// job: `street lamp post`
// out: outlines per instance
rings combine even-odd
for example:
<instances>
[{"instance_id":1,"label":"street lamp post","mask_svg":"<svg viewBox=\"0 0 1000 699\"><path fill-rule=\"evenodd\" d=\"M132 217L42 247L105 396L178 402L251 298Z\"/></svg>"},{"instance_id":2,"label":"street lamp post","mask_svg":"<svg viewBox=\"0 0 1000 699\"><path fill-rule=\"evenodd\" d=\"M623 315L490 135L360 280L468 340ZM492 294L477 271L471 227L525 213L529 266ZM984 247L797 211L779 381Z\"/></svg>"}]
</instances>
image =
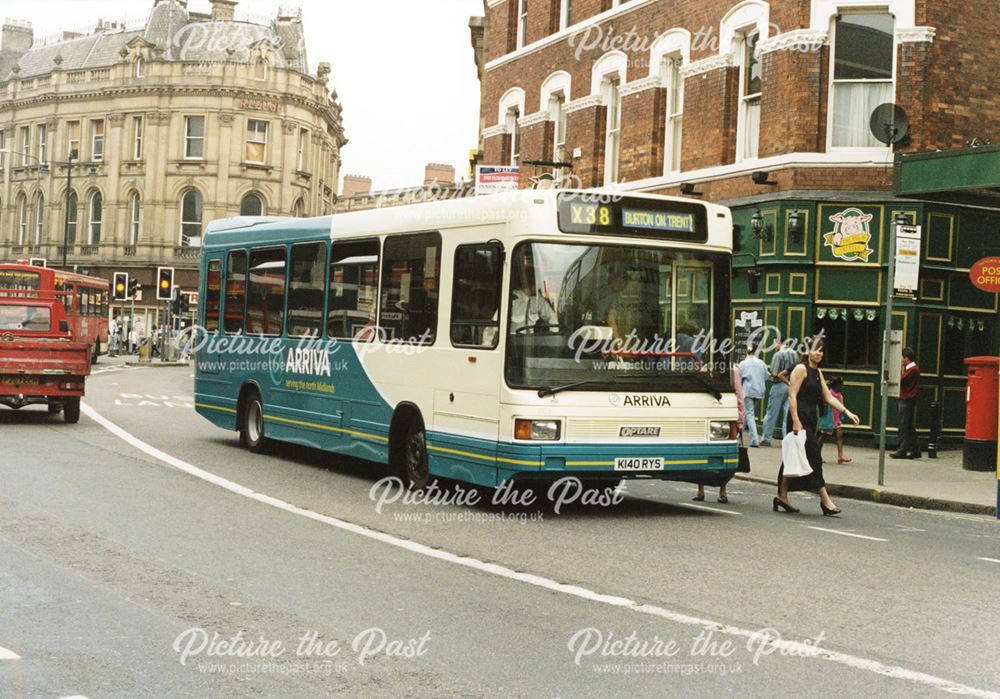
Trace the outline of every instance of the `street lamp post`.
<instances>
[{"instance_id":1,"label":"street lamp post","mask_svg":"<svg viewBox=\"0 0 1000 699\"><path fill-rule=\"evenodd\" d=\"M49 164L58 165L65 165L67 169L67 182L65 207L64 240L62 260L62 268L66 269L69 240L69 207L71 194L72 172L73 162L80 162L74 158L74 152L70 151L66 162L53 161L43 161L38 157L30 154L9 149L0 149L1 154L18 155L22 158L30 158L38 163L39 177L42 172L49 172ZM92 178L97 175L96 168L92 165L89 174Z\"/></svg>"}]
</instances>

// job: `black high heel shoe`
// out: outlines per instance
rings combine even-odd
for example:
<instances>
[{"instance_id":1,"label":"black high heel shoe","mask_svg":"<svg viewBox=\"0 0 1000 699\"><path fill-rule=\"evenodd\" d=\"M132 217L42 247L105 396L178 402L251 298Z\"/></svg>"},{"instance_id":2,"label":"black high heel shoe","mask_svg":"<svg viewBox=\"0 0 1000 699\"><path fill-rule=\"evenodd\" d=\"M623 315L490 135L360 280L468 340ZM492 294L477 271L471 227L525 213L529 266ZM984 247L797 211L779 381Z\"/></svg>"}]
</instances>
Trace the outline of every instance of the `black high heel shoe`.
<instances>
[{"instance_id":1,"label":"black high heel shoe","mask_svg":"<svg viewBox=\"0 0 1000 699\"><path fill-rule=\"evenodd\" d=\"M777 497L775 497L772 502L773 512L777 512L780 506L785 512L792 513L796 513L800 512L800 510L791 506L783 501Z\"/></svg>"},{"instance_id":2,"label":"black high heel shoe","mask_svg":"<svg viewBox=\"0 0 1000 699\"><path fill-rule=\"evenodd\" d=\"M836 516L841 514L842 510L836 507L832 508L828 508L821 503L821 508L824 516Z\"/></svg>"}]
</instances>

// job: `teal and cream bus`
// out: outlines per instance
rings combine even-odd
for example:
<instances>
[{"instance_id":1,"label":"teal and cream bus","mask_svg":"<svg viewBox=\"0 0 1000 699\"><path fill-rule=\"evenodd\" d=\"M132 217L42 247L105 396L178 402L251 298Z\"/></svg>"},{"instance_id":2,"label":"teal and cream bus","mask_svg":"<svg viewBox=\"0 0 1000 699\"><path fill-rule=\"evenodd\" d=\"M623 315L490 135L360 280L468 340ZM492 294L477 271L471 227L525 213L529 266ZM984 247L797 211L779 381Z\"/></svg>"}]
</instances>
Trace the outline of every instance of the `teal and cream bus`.
<instances>
[{"instance_id":1,"label":"teal and cream bus","mask_svg":"<svg viewBox=\"0 0 1000 699\"><path fill-rule=\"evenodd\" d=\"M691 200L597 190L578 191L537 190L308 218L235 218L212 222L205 233L201 269L196 410L219 427L238 431L243 445L257 453L269 442L289 442L387 464L391 472L416 488L439 476L494 487L508 480L545 481L573 475L590 484L613 484L625 476L718 484L732 476L737 464L736 401L730 382L730 282L733 221L727 208Z\"/></svg>"}]
</instances>

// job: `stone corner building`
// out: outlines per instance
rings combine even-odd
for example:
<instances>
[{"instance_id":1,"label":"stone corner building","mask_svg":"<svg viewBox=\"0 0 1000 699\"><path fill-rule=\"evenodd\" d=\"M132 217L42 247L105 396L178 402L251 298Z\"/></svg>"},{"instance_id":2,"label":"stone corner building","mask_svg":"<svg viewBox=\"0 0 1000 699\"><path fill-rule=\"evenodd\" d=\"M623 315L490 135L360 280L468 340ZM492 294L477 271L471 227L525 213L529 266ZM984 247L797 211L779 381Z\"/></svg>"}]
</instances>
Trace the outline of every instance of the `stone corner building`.
<instances>
[{"instance_id":1,"label":"stone corner building","mask_svg":"<svg viewBox=\"0 0 1000 699\"><path fill-rule=\"evenodd\" d=\"M93 34L64 33L58 41L36 44L30 24L7 20L0 45L0 152L0 222L0 261L39 255L60 266L65 252L68 266L110 279L113 271L129 271L146 289L143 307L150 307L155 266L175 266L179 287L196 290L200 235L210 220L236 215L323 215L334 210L343 136L340 106L328 89L329 65L321 62L315 74L309 74L301 18L284 12L267 25L233 19L237 0L211 0L211 15L189 12L185 0L154 0L145 26L133 28L99 22Z\"/></svg>"},{"instance_id":2,"label":"stone corner building","mask_svg":"<svg viewBox=\"0 0 1000 699\"><path fill-rule=\"evenodd\" d=\"M1000 185L1000 155L984 160L991 143L1000 143L1000 3L913 0L484 0L485 17L469 23L481 81L481 134L484 165L514 165L529 161L569 162L574 182L588 188L612 184L627 191L696 196L733 208L735 268L760 270L759 292L751 292L747 274L734 274L734 325L762 322L793 338L823 330L828 340L827 374L844 377L847 402L863 422L851 431L869 434L878 429L882 332L889 322L916 351L923 377L917 425L925 436L939 405L944 435L961 436L965 426L965 357L996 354L1000 341L997 294L978 291L969 280L969 267L979 258L1000 254L1000 207L995 192ZM888 235L897 216L923 227L918 274L911 296L895 298L891 320L885 317L888 267L896 257ZM886 146L869 127L876 106L893 102L909 116L909 131L901 141ZM895 196L916 188L900 188L897 173L918 153L925 153L917 196ZM542 170L524 165L521 186ZM966 192L946 192L956 184L981 195L975 203ZM890 401L889 425L895 422L895 401ZM955 154L937 161L937 151Z\"/></svg>"}]
</instances>

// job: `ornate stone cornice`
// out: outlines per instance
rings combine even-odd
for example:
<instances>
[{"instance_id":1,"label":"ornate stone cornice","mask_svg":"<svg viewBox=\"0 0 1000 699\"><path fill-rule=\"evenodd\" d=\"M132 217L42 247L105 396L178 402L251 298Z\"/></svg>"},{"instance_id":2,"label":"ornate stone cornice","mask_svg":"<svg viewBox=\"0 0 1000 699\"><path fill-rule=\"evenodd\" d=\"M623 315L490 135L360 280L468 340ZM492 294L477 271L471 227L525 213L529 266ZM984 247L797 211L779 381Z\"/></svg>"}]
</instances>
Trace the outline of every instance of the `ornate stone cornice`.
<instances>
[{"instance_id":1,"label":"ornate stone cornice","mask_svg":"<svg viewBox=\"0 0 1000 699\"><path fill-rule=\"evenodd\" d=\"M829 42L829 33L825 31L820 31L809 29L802 29L788 32L769 38L761 43L760 49L762 53L768 53L780 50L791 50L806 53L817 51Z\"/></svg>"},{"instance_id":2,"label":"ornate stone cornice","mask_svg":"<svg viewBox=\"0 0 1000 699\"><path fill-rule=\"evenodd\" d=\"M490 138L502 135L507 133L506 125L499 124L494 126L484 129L482 133L483 138Z\"/></svg>"},{"instance_id":3,"label":"ornate stone cornice","mask_svg":"<svg viewBox=\"0 0 1000 699\"><path fill-rule=\"evenodd\" d=\"M550 114L546 111L539 111L519 119L518 123L520 127L529 127L551 120Z\"/></svg>"},{"instance_id":4,"label":"ornate stone cornice","mask_svg":"<svg viewBox=\"0 0 1000 699\"><path fill-rule=\"evenodd\" d=\"M620 93L623 97L652 89L658 88L662 86L662 82L659 76L651 76L645 78L630 82L622 86Z\"/></svg>"},{"instance_id":5,"label":"ornate stone cornice","mask_svg":"<svg viewBox=\"0 0 1000 699\"><path fill-rule=\"evenodd\" d=\"M588 96L572 101L566 104L565 109L566 113L568 114L587 109L601 106L602 100L600 95L588 95Z\"/></svg>"},{"instance_id":6,"label":"ornate stone cornice","mask_svg":"<svg viewBox=\"0 0 1000 699\"><path fill-rule=\"evenodd\" d=\"M731 67L735 65L735 57L731 54L727 53L692 62L687 65L682 67L680 72L683 78L688 78L715 70Z\"/></svg>"},{"instance_id":7,"label":"ornate stone cornice","mask_svg":"<svg viewBox=\"0 0 1000 699\"><path fill-rule=\"evenodd\" d=\"M896 41L900 43L932 43L936 33L936 28L927 26L917 27L897 29L895 33Z\"/></svg>"},{"instance_id":8,"label":"ornate stone cornice","mask_svg":"<svg viewBox=\"0 0 1000 699\"><path fill-rule=\"evenodd\" d=\"M125 117L125 113L113 113L108 116L108 120L111 125L116 126L120 126L124 123Z\"/></svg>"},{"instance_id":9,"label":"ornate stone cornice","mask_svg":"<svg viewBox=\"0 0 1000 699\"><path fill-rule=\"evenodd\" d=\"M228 125L233 123L235 116L232 112L220 112L218 115L219 124Z\"/></svg>"}]
</instances>

